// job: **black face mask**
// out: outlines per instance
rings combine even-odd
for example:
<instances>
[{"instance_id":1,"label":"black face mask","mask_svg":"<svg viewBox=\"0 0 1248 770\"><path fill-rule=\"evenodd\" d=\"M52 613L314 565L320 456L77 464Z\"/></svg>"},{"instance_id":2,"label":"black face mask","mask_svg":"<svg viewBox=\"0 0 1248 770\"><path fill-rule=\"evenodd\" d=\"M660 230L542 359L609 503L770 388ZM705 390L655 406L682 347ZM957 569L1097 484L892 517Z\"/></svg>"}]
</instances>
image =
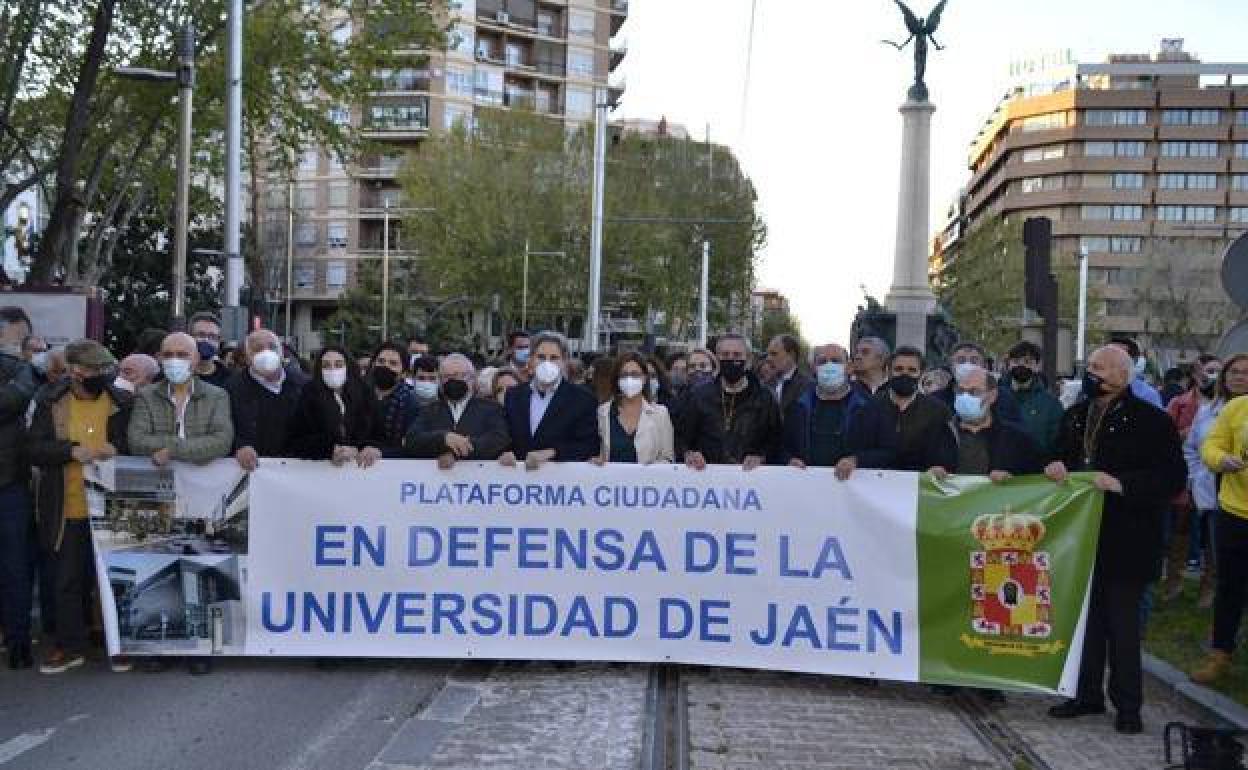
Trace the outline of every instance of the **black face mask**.
<instances>
[{"instance_id":1,"label":"black face mask","mask_svg":"<svg viewBox=\"0 0 1248 770\"><path fill-rule=\"evenodd\" d=\"M461 401L468 393L468 384L462 380L456 379L450 379L443 383L442 388L442 392L445 398L450 401L455 402Z\"/></svg>"},{"instance_id":2,"label":"black face mask","mask_svg":"<svg viewBox=\"0 0 1248 770\"><path fill-rule=\"evenodd\" d=\"M1089 398L1093 398L1104 394L1102 387L1105 381L1102 378L1090 372L1085 371L1082 377L1082 391L1085 396Z\"/></svg>"},{"instance_id":3,"label":"black face mask","mask_svg":"<svg viewBox=\"0 0 1248 770\"><path fill-rule=\"evenodd\" d=\"M728 360L721 362L720 371L722 377L725 382L730 385L735 385L741 381L746 375L746 365L744 361Z\"/></svg>"},{"instance_id":4,"label":"black face mask","mask_svg":"<svg viewBox=\"0 0 1248 770\"><path fill-rule=\"evenodd\" d=\"M1034 373L1032 369L1024 365L1017 365L1010 369L1011 378L1016 382L1024 385L1030 383L1034 377Z\"/></svg>"},{"instance_id":5,"label":"black face mask","mask_svg":"<svg viewBox=\"0 0 1248 770\"><path fill-rule=\"evenodd\" d=\"M107 386L114 378L106 374L101 374L90 377L81 379L81 386L92 398L97 397L105 390Z\"/></svg>"},{"instance_id":6,"label":"black face mask","mask_svg":"<svg viewBox=\"0 0 1248 770\"><path fill-rule=\"evenodd\" d=\"M372 371L372 379L375 386L383 390L389 390L396 386L398 376L394 371L387 367L383 366L375 366Z\"/></svg>"},{"instance_id":7,"label":"black face mask","mask_svg":"<svg viewBox=\"0 0 1248 770\"><path fill-rule=\"evenodd\" d=\"M1200 387L1201 394L1207 398L1211 398L1214 394L1217 385L1216 380L1213 380Z\"/></svg>"},{"instance_id":8,"label":"black face mask","mask_svg":"<svg viewBox=\"0 0 1248 770\"><path fill-rule=\"evenodd\" d=\"M910 375L895 375L888 380L888 388L900 398L908 398L916 392L918 384L918 378Z\"/></svg>"}]
</instances>

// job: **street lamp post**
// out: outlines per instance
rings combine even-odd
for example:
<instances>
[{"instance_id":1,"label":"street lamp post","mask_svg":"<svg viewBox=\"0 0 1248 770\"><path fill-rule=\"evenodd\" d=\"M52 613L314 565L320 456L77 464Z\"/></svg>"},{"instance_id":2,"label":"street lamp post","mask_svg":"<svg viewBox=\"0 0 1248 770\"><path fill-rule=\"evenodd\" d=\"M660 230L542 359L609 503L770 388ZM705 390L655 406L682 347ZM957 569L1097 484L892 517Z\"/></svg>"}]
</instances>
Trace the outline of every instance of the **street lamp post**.
<instances>
[{"instance_id":1,"label":"street lamp post","mask_svg":"<svg viewBox=\"0 0 1248 770\"><path fill-rule=\"evenodd\" d=\"M224 250L226 258L226 288L225 305L232 308L239 305L244 269L240 246L241 150L241 88L242 66L242 0L229 0L227 30L226 125Z\"/></svg>"},{"instance_id":2,"label":"street lamp post","mask_svg":"<svg viewBox=\"0 0 1248 770\"><path fill-rule=\"evenodd\" d=\"M155 82L174 82L178 84L179 125L178 130L179 140L177 154L177 187L175 195L172 314L175 327L184 320L189 207L189 171L192 137L192 101L195 72L195 34L193 26L188 23L179 31L177 43L178 69L172 72L140 67L118 67L113 71L120 77L133 80Z\"/></svg>"},{"instance_id":3,"label":"street lamp post","mask_svg":"<svg viewBox=\"0 0 1248 770\"><path fill-rule=\"evenodd\" d=\"M382 290L382 322L381 327L383 343L389 341L388 328L389 280L389 245L390 201L388 197L384 202L383 225L383 245L382 266L383 274L382 279L383 283Z\"/></svg>"},{"instance_id":4,"label":"street lamp post","mask_svg":"<svg viewBox=\"0 0 1248 770\"><path fill-rule=\"evenodd\" d=\"M596 350L599 344L599 323L601 296L601 279L604 219L606 138L610 106L606 89L595 89L594 161L593 174L589 287L587 322L584 342L586 350Z\"/></svg>"}]
</instances>

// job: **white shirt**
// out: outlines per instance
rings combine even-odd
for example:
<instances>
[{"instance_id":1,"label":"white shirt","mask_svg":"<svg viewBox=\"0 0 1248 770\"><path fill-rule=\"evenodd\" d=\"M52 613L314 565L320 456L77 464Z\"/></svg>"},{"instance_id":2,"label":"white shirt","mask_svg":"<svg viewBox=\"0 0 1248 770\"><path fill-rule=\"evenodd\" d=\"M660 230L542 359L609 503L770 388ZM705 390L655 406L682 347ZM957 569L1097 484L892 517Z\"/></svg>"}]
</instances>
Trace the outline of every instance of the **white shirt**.
<instances>
[{"instance_id":1,"label":"white shirt","mask_svg":"<svg viewBox=\"0 0 1248 770\"><path fill-rule=\"evenodd\" d=\"M787 373L778 377L777 381L773 389L774 390L774 394L778 402L782 401L784 385L796 375L796 367L795 367Z\"/></svg>"},{"instance_id":2,"label":"white shirt","mask_svg":"<svg viewBox=\"0 0 1248 770\"><path fill-rule=\"evenodd\" d=\"M185 412L190 399L194 392L195 377L193 375L188 382L188 390L186 399L180 405L175 395L174 386L170 383L166 382L167 388L167 395L175 407L176 416L175 420L177 437L184 440L186 439L185 425Z\"/></svg>"},{"instance_id":3,"label":"white shirt","mask_svg":"<svg viewBox=\"0 0 1248 770\"><path fill-rule=\"evenodd\" d=\"M283 385L286 378L286 373L284 368L279 369L280 375L276 382L271 382L255 372L255 371L249 368L248 372L252 378L266 389L276 395L280 394Z\"/></svg>"},{"instance_id":4,"label":"white shirt","mask_svg":"<svg viewBox=\"0 0 1248 770\"><path fill-rule=\"evenodd\" d=\"M543 396L535 384L531 388L530 407L530 436L535 435L554 395L562 381L556 381Z\"/></svg>"},{"instance_id":5,"label":"white shirt","mask_svg":"<svg viewBox=\"0 0 1248 770\"><path fill-rule=\"evenodd\" d=\"M454 402L446 401L447 405L452 417L453 424L457 426L465 410L471 399L471 396L467 396L459 402Z\"/></svg>"}]
</instances>

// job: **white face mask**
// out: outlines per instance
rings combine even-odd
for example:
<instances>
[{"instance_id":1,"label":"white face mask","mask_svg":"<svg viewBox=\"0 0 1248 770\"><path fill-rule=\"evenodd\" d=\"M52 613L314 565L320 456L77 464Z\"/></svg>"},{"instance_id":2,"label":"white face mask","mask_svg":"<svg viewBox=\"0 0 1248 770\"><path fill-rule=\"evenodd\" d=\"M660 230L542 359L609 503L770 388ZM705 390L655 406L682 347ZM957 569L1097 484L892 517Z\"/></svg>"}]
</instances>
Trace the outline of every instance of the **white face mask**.
<instances>
[{"instance_id":1,"label":"white face mask","mask_svg":"<svg viewBox=\"0 0 1248 770\"><path fill-rule=\"evenodd\" d=\"M417 397L422 400L431 401L437 397L438 390L438 386L436 382L426 381L414 381L412 386Z\"/></svg>"},{"instance_id":2,"label":"white face mask","mask_svg":"<svg viewBox=\"0 0 1248 770\"><path fill-rule=\"evenodd\" d=\"M322 379L326 386L333 390L339 390L344 386L347 379L347 371L345 367L337 369L322 369Z\"/></svg>"},{"instance_id":3,"label":"white face mask","mask_svg":"<svg viewBox=\"0 0 1248 770\"><path fill-rule=\"evenodd\" d=\"M252 365L256 372L265 375L270 375L276 372L281 368L282 364L281 356L276 352L270 349L265 349L253 355Z\"/></svg>"},{"instance_id":4,"label":"white face mask","mask_svg":"<svg viewBox=\"0 0 1248 770\"><path fill-rule=\"evenodd\" d=\"M561 378L562 371L559 365L552 361L542 361L537 366L535 370L535 376L539 384L548 386L557 382Z\"/></svg>"},{"instance_id":5,"label":"white face mask","mask_svg":"<svg viewBox=\"0 0 1248 770\"><path fill-rule=\"evenodd\" d=\"M133 393L135 390L134 384L119 375L115 379L113 383L114 387L118 389Z\"/></svg>"},{"instance_id":6,"label":"white face mask","mask_svg":"<svg viewBox=\"0 0 1248 770\"><path fill-rule=\"evenodd\" d=\"M167 380L174 385L178 385L186 383L191 378L191 364L189 360L183 359L170 358L163 360L161 364L164 375Z\"/></svg>"},{"instance_id":7,"label":"white face mask","mask_svg":"<svg viewBox=\"0 0 1248 770\"><path fill-rule=\"evenodd\" d=\"M32 366L38 371L42 373L47 372L48 362L48 351L33 353L31 361Z\"/></svg>"},{"instance_id":8,"label":"white face mask","mask_svg":"<svg viewBox=\"0 0 1248 770\"><path fill-rule=\"evenodd\" d=\"M617 384L622 394L627 397L631 398L640 394L645 383L641 377L631 376L621 377L617 380Z\"/></svg>"}]
</instances>

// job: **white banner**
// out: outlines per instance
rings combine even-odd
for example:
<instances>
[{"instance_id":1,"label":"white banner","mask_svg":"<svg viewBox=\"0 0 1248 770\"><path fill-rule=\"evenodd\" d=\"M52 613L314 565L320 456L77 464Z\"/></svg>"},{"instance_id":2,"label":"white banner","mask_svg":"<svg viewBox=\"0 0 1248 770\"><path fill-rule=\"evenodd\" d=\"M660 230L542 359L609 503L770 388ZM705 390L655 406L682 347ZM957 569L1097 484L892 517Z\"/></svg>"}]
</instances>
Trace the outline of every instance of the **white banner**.
<instances>
[{"instance_id":1,"label":"white banner","mask_svg":"<svg viewBox=\"0 0 1248 770\"><path fill-rule=\"evenodd\" d=\"M244 579L247 654L386 657L511 658L688 662L915 680L918 674L915 518L917 485L914 474L861 472L849 483L836 482L828 470L710 468L700 473L680 467L550 465L536 472L463 462L447 473L431 462L387 461L372 469L329 469L325 463L270 462L251 475L249 564Z\"/></svg>"}]
</instances>

